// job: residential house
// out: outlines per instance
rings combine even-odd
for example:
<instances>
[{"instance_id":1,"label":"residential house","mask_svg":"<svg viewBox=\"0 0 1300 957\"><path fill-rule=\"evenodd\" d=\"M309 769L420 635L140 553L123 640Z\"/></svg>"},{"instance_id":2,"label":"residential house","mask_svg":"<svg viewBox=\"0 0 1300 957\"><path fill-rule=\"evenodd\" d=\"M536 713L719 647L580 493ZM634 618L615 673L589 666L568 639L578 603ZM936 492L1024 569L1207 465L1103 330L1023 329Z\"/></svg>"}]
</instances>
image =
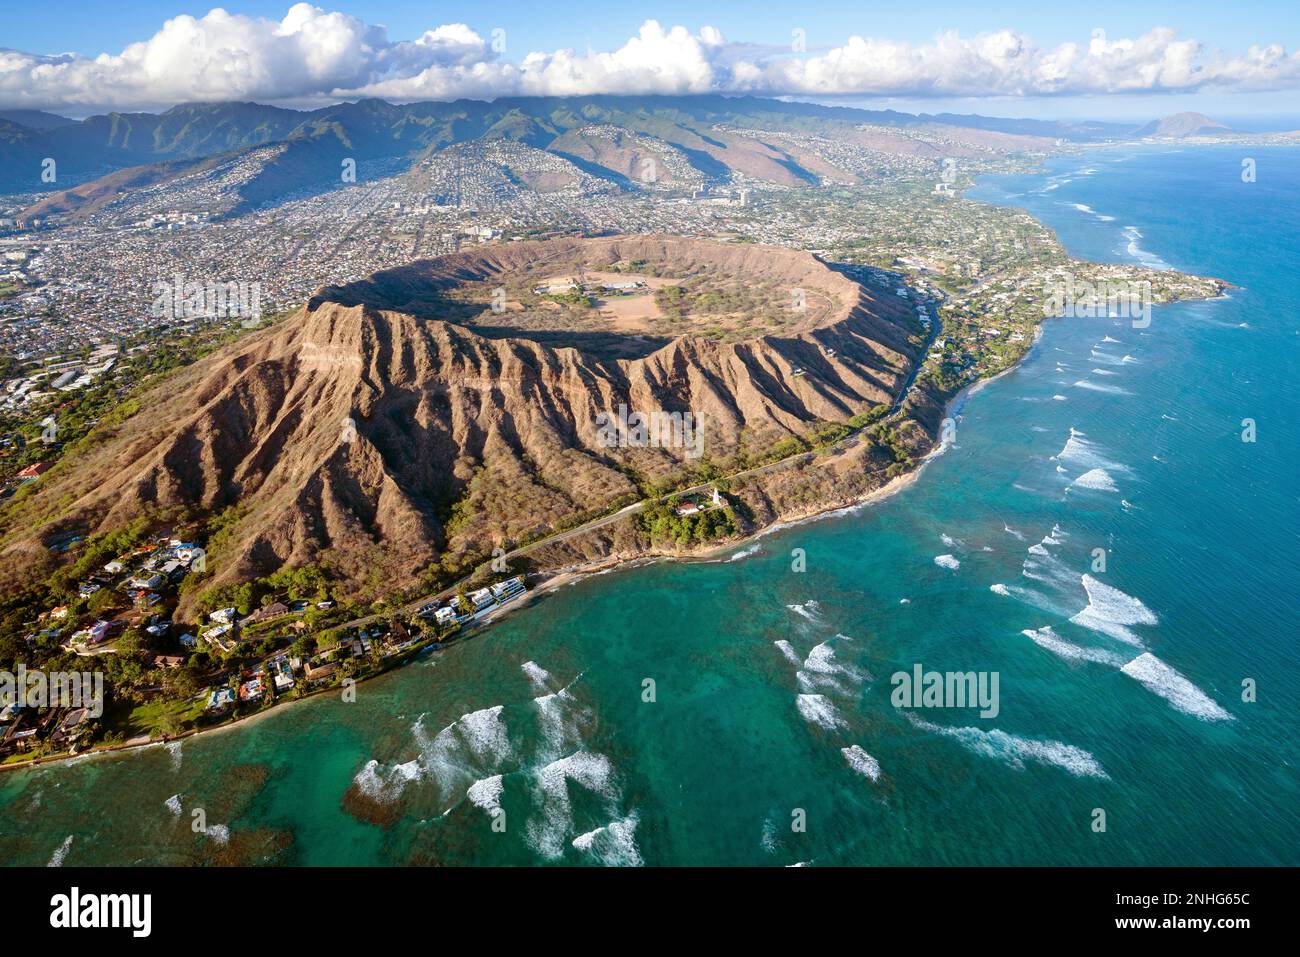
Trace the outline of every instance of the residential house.
<instances>
[{"instance_id":1,"label":"residential house","mask_svg":"<svg viewBox=\"0 0 1300 957\"><path fill-rule=\"evenodd\" d=\"M334 675L338 670L338 665L333 662L327 662L315 663L309 660L306 664L304 670L304 674L308 681L317 681L324 680Z\"/></svg>"},{"instance_id":2,"label":"residential house","mask_svg":"<svg viewBox=\"0 0 1300 957\"><path fill-rule=\"evenodd\" d=\"M270 663L273 680L276 691L282 693L294 687L295 681L293 676L291 663L281 656Z\"/></svg>"},{"instance_id":3,"label":"residential house","mask_svg":"<svg viewBox=\"0 0 1300 957\"><path fill-rule=\"evenodd\" d=\"M460 624L467 620L467 616L458 614L454 608L450 606L445 606L436 610L434 615L437 625L444 628L448 628L454 625Z\"/></svg>"},{"instance_id":4,"label":"residential house","mask_svg":"<svg viewBox=\"0 0 1300 957\"><path fill-rule=\"evenodd\" d=\"M79 707L68 711L62 718L51 737L51 741L56 744L61 744L73 738L88 720L90 716L89 708Z\"/></svg>"},{"instance_id":5,"label":"residential house","mask_svg":"<svg viewBox=\"0 0 1300 957\"><path fill-rule=\"evenodd\" d=\"M239 699L242 701L255 702L262 700L266 691L262 674L256 674L250 679L242 683L239 688Z\"/></svg>"},{"instance_id":6,"label":"residential house","mask_svg":"<svg viewBox=\"0 0 1300 957\"><path fill-rule=\"evenodd\" d=\"M110 625L107 621L100 620L95 622L90 626L74 632L71 639L74 644L81 644L92 646L103 642L109 637Z\"/></svg>"},{"instance_id":7,"label":"residential house","mask_svg":"<svg viewBox=\"0 0 1300 957\"><path fill-rule=\"evenodd\" d=\"M156 572L146 576L142 575L138 575L132 578L127 582L126 587L130 590L157 591L165 586L166 581L162 575Z\"/></svg>"},{"instance_id":8,"label":"residential house","mask_svg":"<svg viewBox=\"0 0 1300 957\"><path fill-rule=\"evenodd\" d=\"M476 613L481 613L492 607L497 603L489 588L480 588L469 594L469 598L473 606Z\"/></svg>"},{"instance_id":9,"label":"residential house","mask_svg":"<svg viewBox=\"0 0 1300 957\"><path fill-rule=\"evenodd\" d=\"M281 602L275 601L261 608L250 617L249 621L254 622L260 622L288 614L290 610L288 606Z\"/></svg>"},{"instance_id":10,"label":"residential house","mask_svg":"<svg viewBox=\"0 0 1300 957\"><path fill-rule=\"evenodd\" d=\"M234 703L235 699L235 693L232 689L226 688L220 688L211 692L206 706L207 710L216 711L225 709Z\"/></svg>"},{"instance_id":11,"label":"residential house","mask_svg":"<svg viewBox=\"0 0 1300 957\"><path fill-rule=\"evenodd\" d=\"M503 604L514 599L526 591L522 578L516 577L491 586L492 593L499 603Z\"/></svg>"}]
</instances>

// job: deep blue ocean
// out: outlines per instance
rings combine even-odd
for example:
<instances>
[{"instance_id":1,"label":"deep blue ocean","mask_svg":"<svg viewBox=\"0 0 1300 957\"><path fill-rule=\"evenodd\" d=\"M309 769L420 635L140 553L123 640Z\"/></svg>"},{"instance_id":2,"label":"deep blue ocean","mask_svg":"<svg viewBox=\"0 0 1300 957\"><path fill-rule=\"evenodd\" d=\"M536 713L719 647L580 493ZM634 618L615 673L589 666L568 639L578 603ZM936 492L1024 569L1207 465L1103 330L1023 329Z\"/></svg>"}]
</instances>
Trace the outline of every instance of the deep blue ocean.
<instances>
[{"instance_id":1,"label":"deep blue ocean","mask_svg":"<svg viewBox=\"0 0 1300 957\"><path fill-rule=\"evenodd\" d=\"M1229 297L1156 308L1145 330L1124 319L1052 319L1026 362L964 403L953 447L929 462L916 482L886 501L766 535L716 562L626 568L569 586L452 649L360 687L356 703L320 699L283 709L248 725L175 745L0 777L0 860L25 864L232 861L299 863L886 865L1195 865L1300 864L1300 651L1300 447L1296 434L1300 332L1300 149L1124 149L1051 161L1047 173L986 179L970 198L1022 207L1052 228L1076 257L1170 267L1232 282ZM922 669L998 673L997 717L969 708L895 708L889 676ZM1241 181L1245 156L1256 160L1256 182ZM190 827L197 808L210 824L200 835ZM806 571L792 571L793 549L806 555Z\"/></svg>"}]
</instances>

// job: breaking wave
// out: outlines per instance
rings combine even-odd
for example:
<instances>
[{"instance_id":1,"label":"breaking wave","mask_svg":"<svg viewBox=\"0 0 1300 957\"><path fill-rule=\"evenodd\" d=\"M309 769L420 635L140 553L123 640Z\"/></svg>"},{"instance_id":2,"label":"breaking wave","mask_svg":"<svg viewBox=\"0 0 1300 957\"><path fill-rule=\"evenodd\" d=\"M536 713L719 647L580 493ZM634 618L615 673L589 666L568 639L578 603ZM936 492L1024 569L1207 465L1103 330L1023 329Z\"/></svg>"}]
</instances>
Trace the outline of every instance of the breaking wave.
<instances>
[{"instance_id":1,"label":"breaking wave","mask_svg":"<svg viewBox=\"0 0 1300 957\"><path fill-rule=\"evenodd\" d=\"M558 757L566 747L581 740L577 721L586 715L582 709L574 710L577 702L565 688L553 693L533 698L538 714L538 729L543 745L540 751L542 758L549 761Z\"/></svg>"},{"instance_id":2,"label":"breaking wave","mask_svg":"<svg viewBox=\"0 0 1300 957\"><path fill-rule=\"evenodd\" d=\"M845 723L836 710L832 702L823 695L806 693L797 695L796 706L801 716L808 722L830 730L847 727Z\"/></svg>"},{"instance_id":3,"label":"breaking wave","mask_svg":"<svg viewBox=\"0 0 1300 957\"><path fill-rule=\"evenodd\" d=\"M74 835L68 835L59 847L54 852L46 866L48 867L61 867L69 852L74 840Z\"/></svg>"},{"instance_id":4,"label":"breaking wave","mask_svg":"<svg viewBox=\"0 0 1300 957\"><path fill-rule=\"evenodd\" d=\"M1061 768L1074 776L1108 779L1108 775L1094 756L1083 749L1058 741L1025 738L995 729L987 731L973 727L953 727L936 725L916 717L910 712L904 712L908 719L920 729L952 738L974 753L997 760L1017 770L1024 770L1026 760Z\"/></svg>"},{"instance_id":5,"label":"breaking wave","mask_svg":"<svg viewBox=\"0 0 1300 957\"><path fill-rule=\"evenodd\" d=\"M797 667L802 667L803 661L787 640L783 639L779 639L774 642L775 645L790 662Z\"/></svg>"},{"instance_id":6,"label":"breaking wave","mask_svg":"<svg viewBox=\"0 0 1300 957\"><path fill-rule=\"evenodd\" d=\"M1152 692L1164 698L1177 710L1204 720L1234 720L1234 716L1225 710L1177 671L1147 651L1123 665L1121 671L1137 680Z\"/></svg>"},{"instance_id":7,"label":"breaking wave","mask_svg":"<svg viewBox=\"0 0 1300 957\"><path fill-rule=\"evenodd\" d=\"M829 640L819 644L812 649L802 665L803 670L816 674L832 676L843 675L857 682L867 680L870 676L853 666L839 661L836 657L834 649ZM844 636L836 635L836 639L849 640Z\"/></svg>"},{"instance_id":8,"label":"breaking wave","mask_svg":"<svg viewBox=\"0 0 1300 957\"><path fill-rule=\"evenodd\" d=\"M605 866L642 867L644 863L635 841L635 833L639 817L634 813L624 818L576 837L571 843L574 848L594 856Z\"/></svg>"},{"instance_id":9,"label":"breaking wave","mask_svg":"<svg viewBox=\"0 0 1300 957\"><path fill-rule=\"evenodd\" d=\"M606 798L611 805L617 802L618 796L611 783L613 770L609 759L602 754L580 751L550 763L536 772L541 802L540 815L528 821L526 828L527 840L539 854L549 859L558 859L562 855L567 836L573 830L572 805L569 790L570 782Z\"/></svg>"},{"instance_id":10,"label":"breaking wave","mask_svg":"<svg viewBox=\"0 0 1300 957\"><path fill-rule=\"evenodd\" d=\"M1105 649L1089 648L1077 645L1060 638L1050 626L1045 626L1036 630L1026 629L1021 632L1040 646L1065 659L1091 661L1113 665L1117 667L1123 664L1124 657Z\"/></svg>"},{"instance_id":11,"label":"breaking wave","mask_svg":"<svg viewBox=\"0 0 1300 957\"><path fill-rule=\"evenodd\" d=\"M479 759L494 765L512 756L512 749L504 723L501 719L504 706L498 705L464 715L438 736L453 732L470 752Z\"/></svg>"},{"instance_id":12,"label":"breaking wave","mask_svg":"<svg viewBox=\"0 0 1300 957\"><path fill-rule=\"evenodd\" d=\"M375 759L369 759L354 778L354 783L361 793L372 800L386 803L397 799L404 790L407 784L421 777L421 768L418 759L391 767L384 767Z\"/></svg>"},{"instance_id":13,"label":"breaking wave","mask_svg":"<svg viewBox=\"0 0 1300 957\"><path fill-rule=\"evenodd\" d=\"M815 600L810 600L801 604L790 604L786 605L787 609L810 621L818 621L820 618L820 604Z\"/></svg>"},{"instance_id":14,"label":"breaking wave","mask_svg":"<svg viewBox=\"0 0 1300 957\"><path fill-rule=\"evenodd\" d=\"M503 792L503 776L499 774L475 782L467 790L466 795L474 805L485 810L490 814L501 808L500 799Z\"/></svg>"},{"instance_id":15,"label":"breaking wave","mask_svg":"<svg viewBox=\"0 0 1300 957\"><path fill-rule=\"evenodd\" d=\"M848 764L853 770L874 782L879 781L881 775L881 771L878 761L859 746L855 744L841 749Z\"/></svg>"},{"instance_id":16,"label":"breaking wave","mask_svg":"<svg viewBox=\"0 0 1300 957\"><path fill-rule=\"evenodd\" d=\"M1115 395L1131 395L1132 393L1128 390L1118 386L1095 383L1085 379L1073 382L1074 386L1080 388L1101 393Z\"/></svg>"},{"instance_id":17,"label":"breaking wave","mask_svg":"<svg viewBox=\"0 0 1300 957\"><path fill-rule=\"evenodd\" d=\"M1088 605L1070 619L1071 622L1138 648L1143 648L1142 639L1128 627L1136 625L1157 625L1158 617L1138 599L1100 581L1085 573L1080 579L1088 597Z\"/></svg>"},{"instance_id":18,"label":"breaking wave","mask_svg":"<svg viewBox=\"0 0 1300 957\"><path fill-rule=\"evenodd\" d=\"M484 772L495 771L502 761L513 757L513 752L501 714L504 706L499 705L463 715L431 738L424 726L424 715L417 719L411 730L420 754L415 759L393 766L386 766L374 759L368 760L354 778L354 784L363 795L375 801L390 802L397 799L411 782L431 777L438 783L441 797L447 798L471 781L484 777Z\"/></svg>"},{"instance_id":19,"label":"breaking wave","mask_svg":"<svg viewBox=\"0 0 1300 957\"><path fill-rule=\"evenodd\" d=\"M549 683L551 679L551 674L532 660L522 663L521 669L538 691L546 692L550 690Z\"/></svg>"},{"instance_id":20,"label":"breaking wave","mask_svg":"<svg viewBox=\"0 0 1300 957\"><path fill-rule=\"evenodd\" d=\"M1130 225L1124 227L1123 232L1127 253L1139 263L1144 266L1155 269L1171 269L1170 265L1162 259L1143 248L1140 241L1145 237L1138 228Z\"/></svg>"},{"instance_id":21,"label":"breaking wave","mask_svg":"<svg viewBox=\"0 0 1300 957\"><path fill-rule=\"evenodd\" d=\"M1071 484L1071 486L1095 491L1118 492L1118 487L1111 476L1104 468L1094 468L1077 477Z\"/></svg>"}]
</instances>

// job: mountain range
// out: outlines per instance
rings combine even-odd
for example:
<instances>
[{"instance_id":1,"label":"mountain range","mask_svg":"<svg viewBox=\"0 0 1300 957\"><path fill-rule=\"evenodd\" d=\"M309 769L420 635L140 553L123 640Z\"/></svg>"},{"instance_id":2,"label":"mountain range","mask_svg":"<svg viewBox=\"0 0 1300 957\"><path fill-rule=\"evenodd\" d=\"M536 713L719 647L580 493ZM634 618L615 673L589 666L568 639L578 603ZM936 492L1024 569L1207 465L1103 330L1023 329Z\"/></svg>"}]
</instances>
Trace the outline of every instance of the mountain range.
<instances>
[{"instance_id":1,"label":"mountain range","mask_svg":"<svg viewBox=\"0 0 1300 957\"><path fill-rule=\"evenodd\" d=\"M342 103L307 112L251 103L186 104L160 113L110 113L76 121L37 111L0 112L0 193L59 192L134 167L157 167L88 189L92 196L185 175L213 162L237 163L272 143L284 146L246 192L245 206L273 202L293 191L334 188L343 159L356 160L360 179L374 161L412 165L451 145L474 140L507 140L562 155L583 168L616 181L633 175L639 159L666 145L680 152L694 172L711 179L737 172L786 185L817 181L819 176L843 174L819 159L745 133L757 130L835 136L886 154L960 156L999 150L1044 150L1060 139L1084 142L1146 134L1119 125L1017 120L947 114L932 116L741 97L707 96L593 96L570 98L509 98L492 101L425 102L397 105L373 99ZM621 131L629 141L595 148L583 131L604 125ZM75 193L33 213L70 212L84 203ZM919 130L943 135L944 149L911 135ZM42 180L45 160L56 160L55 182Z\"/></svg>"}]
</instances>

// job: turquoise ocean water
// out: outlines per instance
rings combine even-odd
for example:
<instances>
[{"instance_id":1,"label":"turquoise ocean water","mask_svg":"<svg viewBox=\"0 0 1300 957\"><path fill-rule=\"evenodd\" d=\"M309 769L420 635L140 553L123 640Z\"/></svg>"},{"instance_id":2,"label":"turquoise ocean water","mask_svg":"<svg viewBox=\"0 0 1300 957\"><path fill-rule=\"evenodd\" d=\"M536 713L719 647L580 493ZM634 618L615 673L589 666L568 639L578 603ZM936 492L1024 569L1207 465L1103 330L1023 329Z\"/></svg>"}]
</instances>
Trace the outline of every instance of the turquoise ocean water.
<instances>
[{"instance_id":1,"label":"turquoise ocean water","mask_svg":"<svg viewBox=\"0 0 1300 957\"><path fill-rule=\"evenodd\" d=\"M1081 258L1172 266L1234 283L1229 298L1157 308L1146 330L1119 319L1053 319L1028 360L966 401L953 447L929 463L916 483L883 502L769 534L715 562L626 568L567 587L456 647L359 687L356 703L318 699L277 711L253 723L176 745L0 776L0 861L24 865L263 861L298 864L1061 864L1300 864L1299 720L1300 454L1296 436L1300 333L1300 150L1255 150L1257 182L1243 183L1238 149L1115 150L1051 162L1048 173L986 180L971 197L1027 208ZM926 670L998 672L1001 709L994 719L970 709L895 709L889 675L920 663ZM1240 440L1244 418L1256 420L1257 442ZM803 549L807 571L792 572L792 549ZM1242 701L1243 679L1254 680L1258 700ZM189 825L198 807L209 825L199 835ZM1105 572L1091 570L1096 548L1106 549Z\"/></svg>"}]
</instances>

